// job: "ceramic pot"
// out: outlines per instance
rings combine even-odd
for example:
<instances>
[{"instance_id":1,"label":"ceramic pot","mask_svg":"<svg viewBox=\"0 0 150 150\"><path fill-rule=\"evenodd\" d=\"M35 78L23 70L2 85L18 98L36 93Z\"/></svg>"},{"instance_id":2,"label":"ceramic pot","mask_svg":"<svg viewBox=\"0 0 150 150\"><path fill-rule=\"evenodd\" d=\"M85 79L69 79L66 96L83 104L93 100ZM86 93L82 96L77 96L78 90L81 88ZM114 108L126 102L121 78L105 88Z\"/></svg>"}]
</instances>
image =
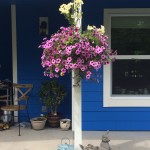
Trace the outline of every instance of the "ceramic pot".
<instances>
[{"instance_id":1,"label":"ceramic pot","mask_svg":"<svg viewBox=\"0 0 150 150\"><path fill-rule=\"evenodd\" d=\"M40 130L45 128L45 124L47 120L45 117L35 117L37 118L33 118L30 120L32 125L32 128L36 130Z\"/></svg>"},{"instance_id":2,"label":"ceramic pot","mask_svg":"<svg viewBox=\"0 0 150 150\"><path fill-rule=\"evenodd\" d=\"M58 128L60 124L59 122L60 122L61 117L60 113L57 113L57 115L52 115L54 114L49 113L48 118L48 122L50 127L54 128Z\"/></svg>"},{"instance_id":3,"label":"ceramic pot","mask_svg":"<svg viewBox=\"0 0 150 150\"><path fill-rule=\"evenodd\" d=\"M69 130L71 124L71 120L69 119L61 119L60 122L60 126L62 130Z\"/></svg>"}]
</instances>

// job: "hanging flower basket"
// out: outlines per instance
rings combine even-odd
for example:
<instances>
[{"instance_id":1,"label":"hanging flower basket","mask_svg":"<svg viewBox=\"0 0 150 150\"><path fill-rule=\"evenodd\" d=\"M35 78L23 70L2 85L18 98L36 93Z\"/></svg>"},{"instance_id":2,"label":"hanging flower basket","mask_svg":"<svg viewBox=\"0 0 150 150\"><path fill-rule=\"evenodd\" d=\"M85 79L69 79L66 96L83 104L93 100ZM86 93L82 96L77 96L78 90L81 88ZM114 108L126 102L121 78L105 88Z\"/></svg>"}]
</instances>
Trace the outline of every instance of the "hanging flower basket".
<instances>
[{"instance_id":1,"label":"hanging flower basket","mask_svg":"<svg viewBox=\"0 0 150 150\"><path fill-rule=\"evenodd\" d=\"M50 38L44 38L42 44L38 47L43 49L43 53L41 58L42 62L42 66L45 70L43 75L48 76L51 78L57 78L60 76L64 76L67 72L71 72L74 71L75 73L75 77L77 78L77 82L80 82L81 79L86 78L87 80L91 79L95 79L98 83L99 80L97 78L98 72L96 73L96 77L92 70L94 70L98 71L103 65L108 64L115 58L111 58L111 56L116 54L116 51L112 51L110 48L108 37L105 33L105 29L102 25L100 29L94 26L89 26L88 24L87 30L83 31L82 32L78 26L77 28L77 21L82 17L82 13L80 13L79 8L81 4L83 4L82 0L75 0L75 2L61 5L59 11L60 9L61 14L63 14L68 21L69 21L70 25L69 27L60 27L60 28L57 33L53 34ZM71 14L71 9L73 10L72 12Z\"/></svg>"}]
</instances>

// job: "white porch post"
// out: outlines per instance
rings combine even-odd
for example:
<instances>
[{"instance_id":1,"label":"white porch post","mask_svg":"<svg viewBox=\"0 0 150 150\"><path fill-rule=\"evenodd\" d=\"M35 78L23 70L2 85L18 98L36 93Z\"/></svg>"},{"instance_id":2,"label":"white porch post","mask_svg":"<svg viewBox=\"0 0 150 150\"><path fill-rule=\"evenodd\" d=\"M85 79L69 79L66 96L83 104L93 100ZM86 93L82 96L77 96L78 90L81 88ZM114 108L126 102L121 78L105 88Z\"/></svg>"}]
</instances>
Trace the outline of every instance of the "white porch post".
<instances>
[{"instance_id":1,"label":"white porch post","mask_svg":"<svg viewBox=\"0 0 150 150\"><path fill-rule=\"evenodd\" d=\"M72 129L74 132L74 150L81 150L80 146L78 145L81 144L82 144L82 94L81 92L82 86L80 82L80 86L73 86L74 85L76 81L75 82L74 76L75 74L73 70L72 74ZM82 18L77 22L77 27L81 28L81 24ZM80 11L81 13L81 9L82 9L80 5ZM73 1L74 3L74 0Z\"/></svg>"},{"instance_id":2,"label":"white porch post","mask_svg":"<svg viewBox=\"0 0 150 150\"><path fill-rule=\"evenodd\" d=\"M73 84L75 83L75 79L72 79L72 129L74 132L74 150L80 150L79 144L82 144L82 105L81 90L81 86L74 87ZM74 72L72 72L72 77L74 77Z\"/></svg>"},{"instance_id":3,"label":"white porch post","mask_svg":"<svg viewBox=\"0 0 150 150\"><path fill-rule=\"evenodd\" d=\"M16 6L17 5L13 4L11 6L11 17L12 33L12 63L13 79L13 83L17 83L18 82L17 73L17 41L16 26ZM17 122L18 120L18 118L14 117L14 121ZM17 94L15 94L14 97L14 99L17 99ZM15 112L15 116L18 116L17 112ZM15 93L17 93L16 91Z\"/></svg>"}]
</instances>

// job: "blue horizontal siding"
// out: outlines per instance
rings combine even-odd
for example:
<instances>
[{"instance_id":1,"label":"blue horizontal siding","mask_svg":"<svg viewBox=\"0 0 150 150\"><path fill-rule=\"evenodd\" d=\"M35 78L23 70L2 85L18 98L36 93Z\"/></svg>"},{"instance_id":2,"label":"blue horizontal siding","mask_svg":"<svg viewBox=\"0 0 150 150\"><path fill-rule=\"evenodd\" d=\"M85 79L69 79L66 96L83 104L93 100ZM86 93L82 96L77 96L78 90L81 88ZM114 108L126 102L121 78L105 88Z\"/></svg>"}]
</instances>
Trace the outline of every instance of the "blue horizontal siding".
<instances>
[{"instance_id":1,"label":"blue horizontal siding","mask_svg":"<svg viewBox=\"0 0 150 150\"><path fill-rule=\"evenodd\" d=\"M83 92L82 93L82 97L83 101L82 102L82 106L83 130L150 130L150 109L149 107L143 108L145 107L138 108L140 107L129 107L131 108L123 107L116 107L111 108L111 107L104 108L103 105L103 90L101 91L96 89L100 89L102 86L102 84L98 84L96 85L89 82L83 82L82 84L82 88ZM90 90L87 91L83 89L87 87L88 85L88 89L92 89Z\"/></svg>"},{"instance_id":2,"label":"blue horizontal siding","mask_svg":"<svg viewBox=\"0 0 150 150\"><path fill-rule=\"evenodd\" d=\"M88 91L93 92L99 91L97 92L99 92L103 91L103 87L102 84L98 83L94 83L89 81L89 83L84 83L84 88L82 88L82 91L85 92L90 92Z\"/></svg>"},{"instance_id":3,"label":"blue horizontal siding","mask_svg":"<svg viewBox=\"0 0 150 150\"><path fill-rule=\"evenodd\" d=\"M65 0L56 2L52 1L41 2L40 0L27 1L23 1L17 0L17 32L18 42L17 40L18 48L18 83L32 83L34 86L33 90L30 93L29 105L29 109L30 117L38 116L41 112L42 104L39 97L38 92L41 82L49 78L43 76L43 69L41 66L41 61L40 59L42 51L37 48L41 42L43 37L39 36L39 16L49 16L49 28L50 34L54 33L58 30L60 26L65 26L67 25L66 21L62 15L58 11L59 5L66 2L69 2L69 0ZM150 108L103 108L103 77L101 77L99 84L93 82L89 82L85 80L82 83L82 104L83 126L83 130L150 130ZM110 0L100 0L102 1L95 0L91 1L86 1L83 7L83 30L89 24L99 26L103 23L103 12L104 8L143 8L150 8L150 1L144 0L133 0L132 3L128 0L118 0L114 1ZM65 83L68 94L63 103L59 107L58 111L62 112L63 117L71 117L71 78L68 74L66 77L59 79L59 83ZM101 69L99 73L102 74L103 70ZM25 115L24 110L21 115ZM26 119L22 116L22 120Z\"/></svg>"},{"instance_id":4,"label":"blue horizontal siding","mask_svg":"<svg viewBox=\"0 0 150 150\"><path fill-rule=\"evenodd\" d=\"M82 104L83 130L134 130L132 131L140 130L150 130L150 107L143 108L133 107L128 108L122 107L116 107L110 108L112 107L104 108L103 105L103 91L108 89L103 89L103 76L100 83L100 84L95 85L94 83L87 82L83 82L82 85L82 100L83 98ZM132 3L128 0L117 0L113 1L109 0L105 0L99 1L95 0L94 2L92 1L86 1L84 6L83 8L83 12L87 12L83 14L83 29L85 29L88 24L93 25L100 26L100 24L104 24L103 23L104 17L103 19L104 14L103 13L105 8L150 8L150 1L146 0L133 0ZM101 74L104 70L100 70Z\"/></svg>"},{"instance_id":5,"label":"blue horizontal siding","mask_svg":"<svg viewBox=\"0 0 150 150\"><path fill-rule=\"evenodd\" d=\"M89 121L83 122L83 127L82 125L83 130L89 131L94 130L92 131L96 130L94 131L103 130L118 131L145 131L150 130L150 121L144 120L146 121L134 121L136 120L130 121L107 121L103 120L105 121L91 121L93 122Z\"/></svg>"},{"instance_id":6,"label":"blue horizontal siding","mask_svg":"<svg viewBox=\"0 0 150 150\"><path fill-rule=\"evenodd\" d=\"M90 111L90 112L94 111L99 112L104 111L111 112L115 111L119 112L122 111L126 112L131 111L138 111L142 112L140 111L144 112L142 111L146 112L144 111L148 112L150 111L150 107L103 107L103 99L102 101L100 100L95 101L95 98L94 100L92 99L89 101L83 101L82 104L82 111Z\"/></svg>"},{"instance_id":7,"label":"blue horizontal siding","mask_svg":"<svg viewBox=\"0 0 150 150\"><path fill-rule=\"evenodd\" d=\"M99 102L103 100L103 98L102 93L103 95L102 91L93 91L87 92L89 91L84 92L83 90L82 95L82 101L85 102L85 101L88 102L95 102L95 101ZM90 86L90 85L89 84L89 86Z\"/></svg>"},{"instance_id":8,"label":"blue horizontal siding","mask_svg":"<svg viewBox=\"0 0 150 150\"><path fill-rule=\"evenodd\" d=\"M82 84L82 90L83 90L82 95L82 100L83 98L82 104L82 108L83 126L83 130L150 130L150 125L149 127L150 121L150 109L149 107L143 108L145 107L138 108L140 107L129 107L131 108L123 107L116 107L111 108L111 107L104 108L103 105L103 91L98 90L96 90L101 88L103 84L96 84L98 85L93 84L84 82ZM89 91L84 90L87 86L92 91L88 90Z\"/></svg>"},{"instance_id":9,"label":"blue horizontal siding","mask_svg":"<svg viewBox=\"0 0 150 150\"><path fill-rule=\"evenodd\" d=\"M84 121L89 121L93 122L94 120L94 122L98 121L96 122L103 121L147 121L145 120L150 121L150 112L143 112L135 111L121 112L123 111L117 112L119 111L109 112L105 111L104 113L104 111L98 112L89 112L85 111L87 112L82 112L83 120Z\"/></svg>"}]
</instances>

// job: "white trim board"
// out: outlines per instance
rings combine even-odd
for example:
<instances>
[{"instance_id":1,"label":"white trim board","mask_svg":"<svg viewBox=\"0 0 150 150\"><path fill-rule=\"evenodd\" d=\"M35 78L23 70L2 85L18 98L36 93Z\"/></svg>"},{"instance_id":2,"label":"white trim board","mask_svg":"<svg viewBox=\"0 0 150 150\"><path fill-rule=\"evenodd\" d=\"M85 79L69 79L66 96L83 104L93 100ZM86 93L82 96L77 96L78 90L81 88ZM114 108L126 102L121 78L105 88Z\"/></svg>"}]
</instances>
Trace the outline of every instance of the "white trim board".
<instances>
[{"instance_id":1,"label":"white trim board","mask_svg":"<svg viewBox=\"0 0 150 150\"><path fill-rule=\"evenodd\" d=\"M11 5L11 16L12 30L12 63L13 67L12 65L13 71L13 82L16 83L17 83L17 37L16 30L17 32L16 25L16 6L15 5Z\"/></svg>"},{"instance_id":2,"label":"white trim board","mask_svg":"<svg viewBox=\"0 0 150 150\"><path fill-rule=\"evenodd\" d=\"M16 31L17 33L16 24L16 5L12 4L11 7L11 15L12 31L12 62L13 78L13 83L17 83L18 82L17 67L17 35ZM17 122L18 122L18 117L14 117L14 121ZM15 99L17 99L17 94L16 94L12 97ZM18 116L18 112L13 112L16 114L13 116ZM17 102L14 103L17 104ZM15 93L17 93L16 91Z\"/></svg>"},{"instance_id":3,"label":"white trim board","mask_svg":"<svg viewBox=\"0 0 150 150\"><path fill-rule=\"evenodd\" d=\"M111 95L112 80L111 77L111 65L106 65L104 66L103 77L104 77L103 84L103 91L104 89L103 98L103 106L106 107L150 107L150 95L134 96L130 96L122 95L117 96ZM114 16L114 17L117 16L150 16L150 9L148 8L130 8L128 9L105 9L104 12L104 25L106 29L106 33L110 38L111 40L111 17ZM136 59L150 59L150 55L135 55L137 56L133 56L135 60ZM131 55L120 55L116 56L116 59L132 59L132 57Z\"/></svg>"}]
</instances>

